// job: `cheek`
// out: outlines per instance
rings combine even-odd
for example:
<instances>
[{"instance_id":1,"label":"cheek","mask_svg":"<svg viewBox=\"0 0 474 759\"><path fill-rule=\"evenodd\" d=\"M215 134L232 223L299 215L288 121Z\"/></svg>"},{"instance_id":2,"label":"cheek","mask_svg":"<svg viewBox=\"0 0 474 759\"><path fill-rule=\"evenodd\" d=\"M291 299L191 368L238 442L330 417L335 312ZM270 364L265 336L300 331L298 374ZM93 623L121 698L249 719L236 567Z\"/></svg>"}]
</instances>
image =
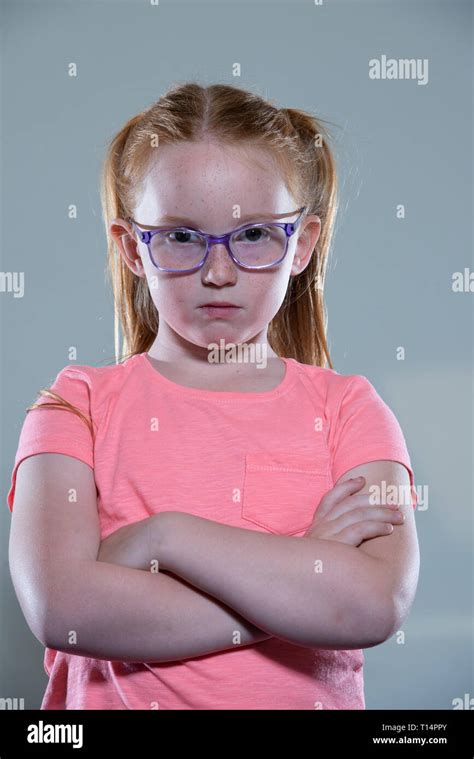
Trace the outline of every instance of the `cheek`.
<instances>
[{"instance_id":1,"label":"cheek","mask_svg":"<svg viewBox=\"0 0 474 759\"><path fill-rule=\"evenodd\" d=\"M163 314L171 308L175 310L179 305L179 301L185 301L186 293L186 285L182 278L177 278L172 275L157 271L157 270L146 257L142 257L142 261L146 277L147 284L151 297L156 308Z\"/></svg>"},{"instance_id":2,"label":"cheek","mask_svg":"<svg viewBox=\"0 0 474 759\"><path fill-rule=\"evenodd\" d=\"M248 284L248 292L246 296L246 300L249 310L255 313L259 313L267 315L269 320L273 318L283 302L288 285L288 275L282 267L278 272L266 273L258 276L257 281Z\"/></svg>"},{"instance_id":3,"label":"cheek","mask_svg":"<svg viewBox=\"0 0 474 759\"><path fill-rule=\"evenodd\" d=\"M170 316L179 317L180 315L185 318L186 312L189 308L188 298L186 296L186 288L183 288L181 283L173 282L172 279L165 281L160 277L154 276L149 284L151 295L155 306L164 319Z\"/></svg>"}]
</instances>

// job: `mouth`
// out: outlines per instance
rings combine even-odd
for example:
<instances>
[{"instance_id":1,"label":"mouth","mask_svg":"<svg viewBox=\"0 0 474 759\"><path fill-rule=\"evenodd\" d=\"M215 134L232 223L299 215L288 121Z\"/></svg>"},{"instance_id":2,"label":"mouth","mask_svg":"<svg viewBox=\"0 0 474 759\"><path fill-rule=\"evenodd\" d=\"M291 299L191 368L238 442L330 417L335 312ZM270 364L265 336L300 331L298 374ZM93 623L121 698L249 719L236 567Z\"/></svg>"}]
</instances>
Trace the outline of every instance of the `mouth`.
<instances>
[{"instance_id":1,"label":"mouth","mask_svg":"<svg viewBox=\"0 0 474 759\"><path fill-rule=\"evenodd\" d=\"M213 302L206 303L201 306L202 307L234 307L238 308L239 307L235 304L229 302L223 301L215 301Z\"/></svg>"},{"instance_id":2,"label":"mouth","mask_svg":"<svg viewBox=\"0 0 474 759\"><path fill-rule=\"evenodd\" d=\"M239 311L241 307L231 303L222 301L223 302L218 301L214 302L208 303L199 307L204 313L210 316L219 316L223 317L235 315Z\"/></svg>"}]
</instances>

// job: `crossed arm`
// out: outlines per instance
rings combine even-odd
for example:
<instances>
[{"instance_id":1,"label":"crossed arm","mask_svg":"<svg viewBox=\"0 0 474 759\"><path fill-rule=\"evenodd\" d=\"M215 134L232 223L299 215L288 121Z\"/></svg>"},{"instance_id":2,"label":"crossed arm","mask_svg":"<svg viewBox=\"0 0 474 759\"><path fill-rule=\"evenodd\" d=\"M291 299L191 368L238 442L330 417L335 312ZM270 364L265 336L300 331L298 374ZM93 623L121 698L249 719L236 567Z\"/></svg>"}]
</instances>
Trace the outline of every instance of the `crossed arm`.
<instances>
[{"instance_id":1,"label":"crossed arm","mask_svg":"<svg viewBox=\"0 0 474 759\"><path fill-rule=\"evenodd\" d=\"M70 603L60 625L55 625L46 646L86 656L127 661L172 661L254 643L275 636L299 645L326 648L364 648L379 644L394 632L408 612L416 585L416 560L407 563L407 550L413 551L413 514L406 510L412 522L396 528L395 533L368 541L358 548L334 541L278 536L224 525L185 513L169 512L160 515L159 529L149 531L149 556L158 558L160 571L157 575L100 562L83 563L80 586L87 589L87 603L82 604L78 614ZM403 479L404 468L392 462L373 462L345 473L344 480L359 473L367 477L366 488L379 477L387 479L387 465L392 465L391 477ZM69 646L66 631L78 629L78 645ZM68 583L68 590L76 601L81 598ZM121 600L117 598L116 586L121 587Z\"/></svg>"},{"instance_id":2,"label":"crossed arm","mask_svg":"<svg viewBox=\"0 0 474 759\"><path fill-rule=\"evenodd\" d=\"M163 530L157 554L161 555L161 566L174 573L225 604L266 632L292 643L304 646L347 649L369 647L381 642L391 633L394 622L380 560L366 554L355 547L334 541L275 535L229 526L185 513L165 512L157 526Z\"/></svg>"}]
</instances>

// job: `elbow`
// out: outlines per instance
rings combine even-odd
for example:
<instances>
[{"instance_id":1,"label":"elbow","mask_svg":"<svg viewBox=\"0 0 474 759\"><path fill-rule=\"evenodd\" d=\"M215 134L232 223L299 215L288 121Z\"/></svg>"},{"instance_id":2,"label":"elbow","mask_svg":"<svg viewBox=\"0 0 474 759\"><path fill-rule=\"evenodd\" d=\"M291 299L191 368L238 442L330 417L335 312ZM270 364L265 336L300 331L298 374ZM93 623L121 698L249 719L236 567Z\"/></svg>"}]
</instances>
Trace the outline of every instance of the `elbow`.
<instances>
[{"instance_id":1,"label":"elbow","mask_svg":"<svg viewBox=\"0 0 474 759\"><path fill-rule=\"evenodd\" d=\"M53 579L47 586L47 591L44 595L45 602L42 606L41 623L39 631L41 641L45 647L68 653L87 656L91 639L90 630L99 630L102 620L97 618L97 606L94 602L94 596L93 589L97 562L92 560L82 563L80 567L71 565L62 572L60 578Z\"/></svg>"},{"instance_id":2,"label":"elbow","mask_svg":"<svg viewBox=\"0 0 474 759\"><path fill-rule=\"evenodd\" d=\"M387 596L366 599L354 609L348 622L351 626L350 638L355 642L352 647L363 648L370 648L380 645L390 638L399 628L401 621L399 605L391 598Z\"/></svg>"},{"instance_id":3,"label":"elbow","mask_svg":"<svg viewBox=\"0 0 474 759\"><path fill-rule=\"evenodd\" d=\"M50 604L45 603L33 614L25 615L29 626L33 634L44 647L61 650L61 646L59 645L60 631L64 631L64 624L62 623L63 615L61 615L59 609Z\"/></svg>"},{"instance_id":4,"label":"elbow","mask_svg":"<svg viewBox=\"0 0 474 759\"><path fill-rule=\"evenodd\" d=\"M27 608L20 603L21 608L27 624L34 637L45 647L50 648L57 648L56 643L57 643L58 631L61 627L57 620L58 614L53 614L42 608L40 604L36 603L34 608Z\"/></svg>"},{"instance_id":5,"label":"elbow","mask_svg":"<svg viewBox=\"0 0 474 759\"><path fill-rule=\"evenodd\" d=\"M64 623L63 625L59 614L57 611L54 613L50 613L45 617L39 630L39 635L36 636L45 647L57 650L64 650L65 641L64 636Z\"/></svg>"},{"instance_id":6,"label":"elbow","mask_svg":"<svg viewBox=\"0 0 474 759\"><path fill-rule=\"evenodd\" d=\"M16 573L10 568L11 577L17 600L25 620L30 630L36 639L45 647L49 646L49 637L53 627L52 620L52 615L48 613L47 593L44 592L44 587L33 578L25 573Z\"/></svg>"},{"instance_id":7,"label":"elbow","mask_svg":"<svg viewBox=\"0 0 474 759\"><path fill-rule=\"evenodd\" d=\"M74 592L75 588L70 586L70 594L67 598L67 591L61 592L54 590L48 594L47 601L44 606L37 637L45 647L61 651L68 652L77 647L79 639L83 645L85 642L83 617L78 618L78 610L84 608L81 595Z\"/></svg>"},{"instance_id":8,"label":"elbow","mask_svg":"<svg viewBox=\"0 0 474 759\"><path fill-rule=\"evenodd\" d=\"M34 626L30 624L30 629L38 641L46 648L56 648L52 635L52 631L43 623Z\"/></svg>"},{"instance_id":9,"label":"elbow","mask_svg":"<svg viewBox=\"0 0 474 759\"><path fill-rule=\"evenodd\" d=\"M377 621L375 627L377 632L375 645L379 645L391 638L394 634L400 630L409 613L413 600L389 595L381 600L380 599L374 614L374 619Z\"/></svg>"},{"instance_id":10,"label":"elbow","mask_svg":"<svg viewBox=\"0 0 474 759\"><path fill-rule=\"evenodd\" d=\"M367 637L373 640L368 646L380 645L389 639L401 629L410 612L416 593L417 581L403 579L397 583L390 580L390 572L385 575L384 582L372 583L369 598L365 592L363 598L359 597L358 610L359 621L365 615L365 630Z\"/></svg>"},{"instance_id":11,"label":"elbow","mask_svg":"<svg viewBox=\"0 0 474 759\"><path fill-rule=\"evenodd\" d=\"M327 642L321 643L320 639L310 644L316 647L320 647L344 649L363 649L378 646L392 636L398 628L399 623L398 607L387 597L378 597L372 596L369 600L364 593L363 597L352 594L350 600L346 598L343 606L337 608L333 617L331 627L331 643Z\"/></svg>"},{"instance_id":12,"label":"elbow","mask_svg":"<svg viewBox=\"0 0 474 759\"><path fill-rule=\"evenodd\" d=\"M28 627L37 640L45 647L60 650L66 650L77 632L77 610L82 608L84 595L84 572L71 563L67 567L59 566L42 565L39 570L30 564L26 570L20 563L10 562L10 571L12 582L18 602Z\"/></svg>"},{"instance_id":13,"label":"elbow","mask_svg":"<svg viewBox=\"0 0 474 759\"><path fill-rule=\"evenodd\" d=\"M398 609L392 599L387 599L378 606L378 620L376 640L374 645L379 645L385 642L392 637L399 628L400 625Z\"/></svg>"},{"instance_id":14,"label":"elbow","mask_svg":"<svg viewBox=\"0 0 474 759\"><path fill-rule=\"evenodd\" d=\"M34 599L29 601L23 596L19 596L19 601L26 621L33 635L44 647L61 650L67 645L70 632L71 622L65 622L74 618L74 614L67 613L72 609L78 607L71 598L66 600L64 592L59 592L56 585L53 583L46 589L37 585L29 596ZM66 636L65 631L69 631Z\"/></svg>"}]
</instances>

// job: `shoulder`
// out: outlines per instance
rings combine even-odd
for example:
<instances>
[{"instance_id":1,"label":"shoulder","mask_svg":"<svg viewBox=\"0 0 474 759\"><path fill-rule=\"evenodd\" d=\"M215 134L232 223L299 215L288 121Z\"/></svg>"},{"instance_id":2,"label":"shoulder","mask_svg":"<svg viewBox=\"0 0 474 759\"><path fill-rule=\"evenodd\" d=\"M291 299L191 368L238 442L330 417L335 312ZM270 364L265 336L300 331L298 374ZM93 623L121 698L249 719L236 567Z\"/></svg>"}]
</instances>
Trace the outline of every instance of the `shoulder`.
<instances>
[{"instance_id":1,"label":"shoulder","mask_svg":"<svg viewBox=\"0 0 474 759\"><path fill-rule=\"evenodd\" d=\"M342 374L334 369L301 363L293 360L295 367L300 376L306 383L310 383L314 390L323 397L326 406L337 412L344 400L361 398L376 399L380 397L374 386L366 376L361 374Z\"/></svg>"},{"instance_id":2,"label":"shoulder","mask_svg":"<svg viewBox=\"0 0 474 759\"><path fill-rule=\"evenodd\" d=\"M314 398L318 392L324 395L327 442L332 464L333 481L337 482L342 475L356 467L376 462L396 462L404 465L409 473L413 497L413 505L416 506L417 498L414 489L414 475L405 437L401 426L392 408L365 375L359 374L344 375L332 369L298 364L298 370L310 385Z\"/></svg>"},{"instance_id":3,"label":"shoulder","mask_svg":"<svg viewBox=\"0 0 474 759\"><path fill-rule=\"evenodd\" d=\"M113 363L103 366L97 366L72 363L65 366L57 373L56 378L61 377L65 377L73 379L81 379L91 385L117 381L120 377L125 375L128 370L140 354L136 354L123 362L119 363Z\"/></svg>"},{"instance_id":4,"label":"shoulder","mask_svg":"<svg viewBox=\"0 0 474 759\"><path fill-rule=\"evenodd\" d=\"M333 369L295 362L302 381L306 386L308 393L317 405L322 408L330 431L329 436L330 442L337 430L346 430L349 425L355 430L370 432L375 429L389 428L393 430L398 426L398 422L392 409L369 379L364 374L343 374Z\"/></svg>"},{"instance_id":5,"label":"shoulder","mask_svg":"<svg viewBox=\"0 0 474 759\"><path fill-rule=\"evenodd\" d=\"M135 354L123 362L110 364L105 366L96 366L84 364L69 364L63 367L46 387L51 391L62 396L67 401L83 407L87 406L90 413L94 416L98 413L105 400L124 387L134 365L140 354Z\"/></svg>"}]
</instances>

